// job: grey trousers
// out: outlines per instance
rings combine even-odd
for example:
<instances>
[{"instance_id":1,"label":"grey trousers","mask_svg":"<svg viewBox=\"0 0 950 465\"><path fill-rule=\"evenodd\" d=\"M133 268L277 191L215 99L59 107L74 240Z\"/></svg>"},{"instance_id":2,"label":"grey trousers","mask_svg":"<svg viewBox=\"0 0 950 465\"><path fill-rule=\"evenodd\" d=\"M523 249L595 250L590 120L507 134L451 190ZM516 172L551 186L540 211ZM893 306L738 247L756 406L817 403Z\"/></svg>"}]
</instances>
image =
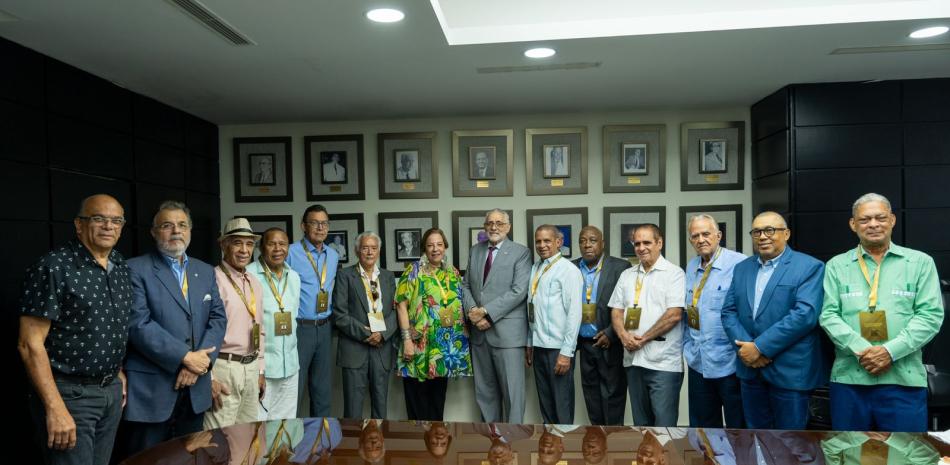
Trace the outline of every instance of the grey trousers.
<instances>
[{"instance_id":1,"label":"grey trousers","mask_svg":"<svg viewBox=\"0 0 950 465\"><path fill-rule=\"evenodd\" d=\"M486 343L470 345L473 365L476 401L479 407L483 422L523 423L525 407L525 376L524 361L525 351L524 347L510 348L495 348Z\"/></svg>"},{"instance_id":2,"label":"grey trousers","mask_svg":"<svg viewBox=\"0 0 950 465\"><path fill-rule=\"evenodd\" d=\"M56 385L70 414L75 422L77 442L75 448L64 450L55 450L47 447L48 432L46 422L46 413L44 405L36 392L30 392L30 408L35 430L35 435L43 454L43 459L46 464L106 465L109 463L122 411L122 389L121 382L117 377L107 386L90 385L61 381L57 381Z\"/></svg>"},{"instance_id":3,"label":"grey trousers","mask_svg":"<svg viewBox=\"0 0 950 465\"><path fill-rule=\"evenodd\" d=\"M683 372L671 372L654 370L635 366L626 367L627 379L633 419L635 426L677 427L679 398L683 379Z\"/></svg>"},{"instance_id":4,"label":"grey trousers","mask_svg":"<svg viewBox=\"0 0 950 465\"><path fill-rule=\"evenodd\" d=\"M366 392L369 391L371 404L371 419L386 419L389 383L392 377L392 364L388 370L384 368L378 353L371 352L366 362L361 368L342 368L342 380L344 391L344 410L343 417L348 418L363 418L363 405Z\"/></svg>"},{"instance_id":5,"label":"grey trousers","mask_svg":"<svg viewBox=\"0 0 950 465\"><path fill-rule=\"evenodd\" d=\"M575 403L574 402L574 357L571 358L570 366L568 372L562 375L556 375L554 371L560 349L551 349L536 347L533 350L532 364L538 393L540 408L544 423L551 424L573 424Z\"/></svg>"},{"instance_id":6,"label":"grey trousers","mask_svg":"<svg viewBox=\"0 0 950 465\"><path fill-rule=\"evenodd\" d=\"M309 406L298 406L298 417L330 417L330 402L332 394L331 349L332 323L328 322L319 326L297 324L298 351L300 368L298 395L302 400L304 392L309 392Z\"/></svg>"}]
</instances>

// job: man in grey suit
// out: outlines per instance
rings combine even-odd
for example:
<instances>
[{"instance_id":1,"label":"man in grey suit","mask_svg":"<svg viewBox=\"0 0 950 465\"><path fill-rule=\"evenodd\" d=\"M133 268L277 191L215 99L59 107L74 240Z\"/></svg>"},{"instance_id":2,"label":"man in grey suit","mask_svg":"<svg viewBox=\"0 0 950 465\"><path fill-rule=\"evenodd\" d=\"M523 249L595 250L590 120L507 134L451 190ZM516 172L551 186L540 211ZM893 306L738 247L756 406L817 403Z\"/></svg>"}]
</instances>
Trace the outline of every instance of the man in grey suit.
<instances>
[{"instance_id":1,"label":"man in grey suit","mask_svg":"<svg viewBox=\"0 0 950 465\"><path fill-rule=\"evenodd\" d=\"M468 271L463 282L463 302L471 328L470 340L474 373L476 399L484 422L522 423L525 409L525 376L523 363L528 329L525 303L530 269L530 252L526 247L506 239L511 227L509 215L504 210L494 209L487 213L484 226L489 237L487 241L476 244L471 249L468 262Z\"/></svg>"},{"instance_id":2,"label":"man in grey suit","mask_svg":"<svg viewBox=\"0 0 950 465\"><path fill-rule=\"evenodd\" d=\"M372 418L382 419L386 417L388 391L395 355L392 338L397 326L396 313L393 308L395 281L393 272L378 267L377 263L381 246L381 239L377 234L367 231L356 237L354 251L358 257L358 263L339 272L334 283L334 324L341 334L337 350L337 365L341 367L344 392L344 418L362 418L364 396L366 391L370 392Z\"/></svg>"},{"instance_id":3,"label":"man in grey suit","mask_svg":"<svg viewBox=\"0 0 950 465\"><path fill-rule=\"evenodd\" d=\"M621 273L631 266L628 261L606 255L604 251L603 234L598 228L588 225L581 229L578 240L583 257L572 261L581 271L584 281L582 308L582 320L578 338L579 358L583 392L590 423L596 425L623 425L626 400L626 376L623 366L623 348L611 325L611 308L607 305Z\"/></svg>"}]
</instances>

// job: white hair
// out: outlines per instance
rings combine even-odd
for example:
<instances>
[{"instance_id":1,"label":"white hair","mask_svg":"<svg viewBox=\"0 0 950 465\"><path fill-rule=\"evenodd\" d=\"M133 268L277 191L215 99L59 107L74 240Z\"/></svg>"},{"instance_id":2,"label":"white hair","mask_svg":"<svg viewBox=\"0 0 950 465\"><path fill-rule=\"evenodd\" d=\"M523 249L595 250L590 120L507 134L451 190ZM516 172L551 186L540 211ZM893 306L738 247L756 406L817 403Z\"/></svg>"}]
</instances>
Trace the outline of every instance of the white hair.
<instances>
[{"instance_id":1,"label":"white hair","mask_svg":"<svg viewBox=\"0 0 950 465\"><path fill-rule=\"evenodd\" d=\"M856 216L858 208L862 205L867 203L874 202L880 202L884 203L888 210L888 211L892 211L891 204L887 198L879 194L873 193L866 193L860 197L853 203L852 210L852 216Z\"/></svg>"},{"instance_id":2,"label":"white hair","mask_svg":"<svg viewBox=\"0 0 950 465\"><path fill-rule=\"evenodd\" d=\"M355 239L354 244L354 252L358 253L361 246L362 241L366 238L372 238L376 240L379 247L382 248L382 240L379 235L372 231L364 231L358 235Z\"/></svg>"},{"instance_id":3,"label":"white hair","mask_svg":"<svg viewBox=\"0 0 950 465\"><path fill-rule=\"evenodd\" d=\"M510 223L510 218L509 214L505 211L501 209L497 208L488 211L485 216L485 220L487 223L489 216L490 216L494 213L498 213L502 215L504 218L505 223Z\"/></svg>"},{"instance_id":4,"label":"white hair","mask_svg":"<svg viewBox=\"0 0 950 465\"><path fill-rule=\"evenodd\" d=\"M711 215L703 213L700 213L689 218L687 225L687 233L694 221L701 220L706 220L710 221L713 226L714 231L719 231L718 223L715 218Z\"/></svg>"}]
</instances>

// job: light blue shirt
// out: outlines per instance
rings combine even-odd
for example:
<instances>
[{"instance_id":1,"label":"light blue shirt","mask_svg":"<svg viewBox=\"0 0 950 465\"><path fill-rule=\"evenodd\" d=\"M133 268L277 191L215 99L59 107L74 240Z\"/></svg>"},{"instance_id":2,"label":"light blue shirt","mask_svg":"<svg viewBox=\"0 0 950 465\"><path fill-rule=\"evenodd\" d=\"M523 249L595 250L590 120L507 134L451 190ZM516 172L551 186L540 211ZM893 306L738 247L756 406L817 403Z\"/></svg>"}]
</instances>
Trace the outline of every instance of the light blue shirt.
<instances>
[{"instance_id":1,"label":"light blue shirt","mask_svg":"<svg viewBox=\"0 0 950 465\"><path fill-rule=\"evenodd\" d=\"M704 378L721 378L735 373L736 369L735 345L727 336L722 326L721 311L724 299L731 285L735 265L744 260L746 255L724 248L720 248L721 252L713 265L697 305L700 319L699 331L686 325L684 329L684 356L690 368L702 374ZM701 265L701 257L697 256L690 260L686 268L686 305L691 305L694 292L702 278L704 271Z\"/></svg>"},{"instance_id":2,"label":"light blue shirt","mask_svg":"<svg viewBox=\"0 0 950 465\"><path fill-rule=\"evenodd\" d=\"M762 297L770 279L779 264L781 258L787 250L787 246L778 256L770 260L763 262L760 256L757 260L760 266L756 276L754 295L753 318L756 317L759 305Z\"/></svg>"},{"instance_id":3,"label":"light blue shirt","mask_svg":"<svg viewBox=\"0 0 950 465\"><path fill-rule=\"evenodd\" d=\"M332 313L332 290L338 265L339 257L337 252L324 243L321 251L317 251L316 247L307 240L304 240L313 257L316 267L316 272L299 241L290 245L288 256L285 263L298 273L301 281L300 300L297 318L308 320L320 320L329 318ZM317 273L321 272L325 263L327 271L323 287L324 291L328 293L328 306L325 312L317 314L317 296L320 291L320 277Z\"/></svg>"},{"instance_id":4,"label":"light blue shirt","mask_svg":"<svg viewBox=\"0 0 950 465\"><path fill-rule=\"evenodd\" d=\"M534 304L535 322L529 325L528 346L552 349L559 349L561 355L573 358L582 315L581 304L583 300L581 291L584 281L579 269L558 253L553 256L534 265L530 277L528 302ZM547 265L557 260L549 270L540 278L536 293L532 296L530 287Z\"/></svg>"},{"instance_id":5,"label":"light blue shirt","mask_svg":"<svg viewBox=\"0 0 950 465\"><path fill-rule=\"evenodd\" d=\"M301 440L294 448L295 454L290 462L297 463L306 463L313 453L319 454L321 452L328 449L332 451L339 445L342 440L342 430L338 419L334 418L326 418L328 424L324 426L322 417L311 418L303 419L304 434ZM269 430L272 425L268 425ZM317 441L319 437L319 444Z\"/></svg>"},{"instance_id":6,"label":"light blue shirt","mask_svg":"<svg viewBox=\"0 0 950 465\"><path fill-rule=\"evenodd\" d=\"M169 264L173 273L178 281L179 288L183 288L185 274L186 274L189 261L187 254L183 254L183 258L180 262L178 258L163 255L163 256ZM187 302L188 299L187 294L184 297Z\"/></svg>"},{"instance_id":7,"label":"light blue shirt","mask_svg":"<svg viewBox=\"0 0 950 465\"><path fill-rule=\"evenodd\" d=\"M272 272L271 276L278 293L283 291L282 300L285 311L291 313L291 334L283 336L276 335L275 322L275 314L281 311L259 260L255 260L247 266L247 272L254 275L261 283L263 288L263 317L265 333L268 337L265 346L265 378L279 379L291 376L299 371L299 358L297 348L297 324L296 320L300 301L300 279L298 274L285 264L280 280Z\"/></svg>"},{"instance_id":8,"label":"light blue shirt","mask_svg":"<svg viewBox=\"0 0 950 465\"><path fill-rule=\"evenodd\" d=\"M580 268L584 281L581 291L582 293L582 303L596 304L600 273L598 268L604 260L603 254L597 263L593 268L589 268L584 258L580 260ZM593 338L596 334L598 330L596 324L592 323L581 324L579 332L579 336L587 338ZM586 292L589 285L591 288L591 298L589 302L586 301Z\"/></svg>"}]
</instances>

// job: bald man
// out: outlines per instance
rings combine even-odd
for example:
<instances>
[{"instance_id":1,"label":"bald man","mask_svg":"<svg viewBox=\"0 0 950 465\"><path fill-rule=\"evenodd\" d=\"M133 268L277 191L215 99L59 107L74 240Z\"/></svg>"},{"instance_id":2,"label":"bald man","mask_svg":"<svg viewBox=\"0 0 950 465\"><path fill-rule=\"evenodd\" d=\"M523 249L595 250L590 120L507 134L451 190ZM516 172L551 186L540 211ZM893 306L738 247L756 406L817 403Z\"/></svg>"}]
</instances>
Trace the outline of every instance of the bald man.
<instances>
[{"instance_id":1,"label":"bald man","mask_svg":"<svg viewBox=\"0 0 950 465\"><path fill-rule=\"evenodd\" d=\"M822 305L824 264L812 257L792 250L787 244L791 232L782 216L774 212L763 212L754 219L750 233L757 254L735 265L732 283L721 310L723 329L735 345L738 360L736 373L740 380L740 389L746 426L755 429L805 429L808 419L808 401L811 390L828 382L828 368L822 356L820 330L817 324Z\"/></svg>"}]
</instances>

